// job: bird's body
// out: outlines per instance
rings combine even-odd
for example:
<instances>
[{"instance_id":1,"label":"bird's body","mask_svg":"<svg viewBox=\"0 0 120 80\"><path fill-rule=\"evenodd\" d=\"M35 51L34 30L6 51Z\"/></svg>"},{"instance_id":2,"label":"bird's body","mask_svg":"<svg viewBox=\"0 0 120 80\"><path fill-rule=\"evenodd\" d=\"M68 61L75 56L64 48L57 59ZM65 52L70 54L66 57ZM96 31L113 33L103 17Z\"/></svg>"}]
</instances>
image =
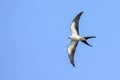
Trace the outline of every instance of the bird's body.
<instances>
[{"instance_id":1,"label":"bird's body","mask_svg":"<svg viewBox=\"0 0 120 80\"><path fill-rule=\"evenodd\" d=\"M79 29L78 25L79 23L79 19L83 12L82 12L78 14L74 19L71 24L70 29L72 33L72 35L68 38L72 40L71 41L69 45L68 46L68 50L67 48L68 52L68 55L71 62L73 66L75 66L74 61L74 56L77 45L79 41L80 41L86 44L87 45L92 47L92 45L88 44L86 40L91 38L95 38L95 36L85 37L80 37L79 34Z\"/></svg>"},{"instance_id":2,"label":"bird's body","mask_svg":"<svg viewBox=\"0 0 120 80\"><path fill-rule=\"evenodd\" d=\"M82 38L78 35L73 34L73 35L68 38L75 41L81 40L79 39Z\"/></svg>"}]
</instances>

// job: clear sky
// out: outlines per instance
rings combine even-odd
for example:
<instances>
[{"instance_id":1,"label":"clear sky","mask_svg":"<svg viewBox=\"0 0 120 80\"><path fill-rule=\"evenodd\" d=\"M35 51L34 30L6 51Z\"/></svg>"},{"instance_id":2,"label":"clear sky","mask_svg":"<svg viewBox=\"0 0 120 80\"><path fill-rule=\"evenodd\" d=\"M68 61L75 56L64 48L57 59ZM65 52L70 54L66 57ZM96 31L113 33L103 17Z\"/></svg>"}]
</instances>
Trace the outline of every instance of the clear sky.
<instances>
[{"instance_id":1,"label":"clear sky","mask_svg":"<svg viewBox=\"0 0 120 80\"><path fill-rule=\"evenodd\" d=\"M120 0L0 0L0 80L120 80ZM80 20L79 27L81 37L82 36L95 36L98 38L92 39L88 41L94 47L90 47L80 42L77 47L75 58L75 63L76 67L74 68L71 64L68 57L67 52L67 46L70 41L68 38L71 34L69 27L73 19L77 14L81 12L81 11L85 11L84 12Z\"/></svg>"}]
</instances>

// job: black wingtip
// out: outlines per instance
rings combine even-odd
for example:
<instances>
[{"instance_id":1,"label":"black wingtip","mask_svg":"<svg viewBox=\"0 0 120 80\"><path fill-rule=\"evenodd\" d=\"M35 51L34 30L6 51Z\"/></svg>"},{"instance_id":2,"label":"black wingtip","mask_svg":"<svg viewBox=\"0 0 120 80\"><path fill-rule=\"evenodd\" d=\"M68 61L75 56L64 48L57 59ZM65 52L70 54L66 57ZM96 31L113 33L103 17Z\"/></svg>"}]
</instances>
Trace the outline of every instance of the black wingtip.
<instances>
[{"instance_id":1,"label":"black wingtip","mask_svg":"<svg viewBox=\"0 0 120 80\"><path fill-rule=\"evenodd\" d=\"M81 15L83 14L83 11L82 11L78 14Z\"/></svg>"},{"instance_id":2,"label":"black wingtip","mask_svg":"<svg viewBox=\"0 0 120 80\"><path fill-rule=\"evenodd\" d=\"M75 67L75 65L76 64L72 63L73 67Z\"/></svg>"},{"instance_id":3,"label":"black wingtip","mask_svg":"<svg viewBox=\"0 0 120 80\"><path fill-rule=\"evenodd\" d=\"M85 11L81 11L81 15L83 12Z\"/></svg>"},{"instance_id":4,"label":"black wingtip","mask_svg":"<svg viewBox=\"0 0 120 80\"><path fill-rule=\"evenodd\" d=\"M73 61L71 61L71 63L73 66L74 68L75 66L75 65Z\"/></svg>"}]
</instances>

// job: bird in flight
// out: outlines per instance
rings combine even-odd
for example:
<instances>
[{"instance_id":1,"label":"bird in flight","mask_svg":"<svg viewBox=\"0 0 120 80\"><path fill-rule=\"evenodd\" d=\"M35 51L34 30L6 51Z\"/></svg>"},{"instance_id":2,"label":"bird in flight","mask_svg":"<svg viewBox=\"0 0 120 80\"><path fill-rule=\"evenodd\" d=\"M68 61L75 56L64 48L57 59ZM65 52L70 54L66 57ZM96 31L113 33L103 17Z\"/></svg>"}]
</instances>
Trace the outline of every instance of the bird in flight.
<instances>
[{"instance_id":1,"label":"bird in flight","mask_svg":"<svg viewBox=\"0 0 120 80\"><path fill-rule=\"evenodd\" d=\"M79 41L80 41L91 47L93 46L91 45L86 41L91 38L95 38L96 36L82 37L79 35L79 25L78 27L79 23L79 20L83 12L83 11L79 13L73 20L70 26L70 31L71 29L72 35L68 38L72 40L71 41L69 44L67 49L69 58L72 65L75 67L74 60L74 56L77 45Z\"/></svg>"}]
</instances>

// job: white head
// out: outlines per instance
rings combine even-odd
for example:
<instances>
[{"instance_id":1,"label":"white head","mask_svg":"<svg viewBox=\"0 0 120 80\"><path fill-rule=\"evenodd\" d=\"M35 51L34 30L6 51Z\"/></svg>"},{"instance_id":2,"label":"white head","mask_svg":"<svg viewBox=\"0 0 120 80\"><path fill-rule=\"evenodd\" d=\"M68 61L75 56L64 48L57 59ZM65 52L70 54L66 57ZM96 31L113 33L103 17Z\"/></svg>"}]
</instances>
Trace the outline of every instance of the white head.
<instances>
[{"instance_id":1,"label":"white head","mask_svg":"<svg viewBox=\"0 0 120 80\"><path fill-rule=\"evenodd\" d=\"M72 36L69 36L68 39L72 39Z\"/></svg>"}]
</instances>

